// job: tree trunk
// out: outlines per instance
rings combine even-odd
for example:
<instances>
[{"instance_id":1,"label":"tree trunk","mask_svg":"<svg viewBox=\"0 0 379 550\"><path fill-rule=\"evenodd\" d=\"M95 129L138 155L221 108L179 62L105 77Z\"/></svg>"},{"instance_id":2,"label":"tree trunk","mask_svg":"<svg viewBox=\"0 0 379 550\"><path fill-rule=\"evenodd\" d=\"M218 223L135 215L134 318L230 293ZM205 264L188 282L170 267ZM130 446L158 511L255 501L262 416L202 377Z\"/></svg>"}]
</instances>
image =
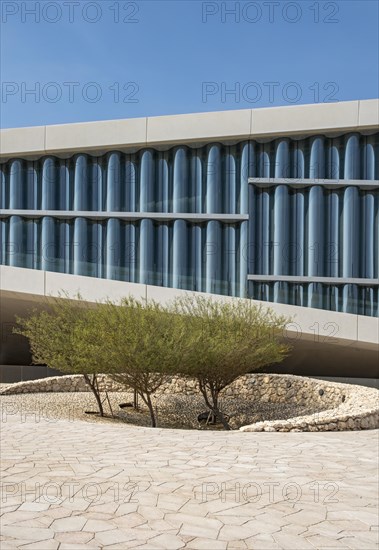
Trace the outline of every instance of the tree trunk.
<instances>
[{"instance_id":1,"label":"tree trunk","mask_svg":"<svg viewBox=\"0 0 379 550\"><path fill-rule=\"evenodd\" d=\"M104 418L104 411L103 406L101 400L100 393L98 389L97 383L97 379L96 375L93 375L93 380L91 381L90 377L86 374L82 375L84 376L85 381L90 388L94 395L97 402L98 407L100 416Z\"/></svg>"},{"instance_id":2,"label":"tree trunk","mask_svg":"<svg viewBox=\"0 0 379 550\"><path fill-rule=\"evenodd\" d=\"M217 406L214 406L213 409L212 409L217 418L219 419L223 426L225 430L231 430L229 423L226 420L223 414L218 408Z\"/></svg>"},{"instance_id":3,"label":"tree trunk","mask_svg":"<svg viewBox=\"0 0 379 550\"><path fill-rule=\"evenodd\" d=\"M225 417L219 408L218 404L219 392L216 390L211 388L211 395L213 404L213 408L214 412L226 430L231 430L230 426Z\"/></svg>"},{"instance_id":4,"label":"tree trunk","mask_svg":"<svg viewBox=\"0 0 379 550\"><path fill-rule=\"evenodd\" d=\"M137 411L139 410L138 399L138 392L134 389L133 406L133 408Z\"/></svg>"},{"instance_id":5,"label":"tree trunk","mask_svg":"<svg viewBox=\"0 0 379 550\"><path fill-rule=\"evenodd\" d=\"M218 407L218 392L211 389L211 395L212 403L210 402L206 386L199 382L199 387L204 399L207 406L214 414L219 420L223 426L225 430L231 430L230 426L223 414Z\"/></svg>"},{"instance_id":6,"label":"tree trunk","mask_svg":"<svg viewBox=\"0 0 379 550\"><path fill-rule=\"evenodd\" d=\"M150 415L151 419L151 425L152 427L156 427L156 419L154 411L154 408L151 399L150 394L147 393L146 396L142 393L140 394L143 400L146 404L149 410Z\"/></svg>"}]
</instances>

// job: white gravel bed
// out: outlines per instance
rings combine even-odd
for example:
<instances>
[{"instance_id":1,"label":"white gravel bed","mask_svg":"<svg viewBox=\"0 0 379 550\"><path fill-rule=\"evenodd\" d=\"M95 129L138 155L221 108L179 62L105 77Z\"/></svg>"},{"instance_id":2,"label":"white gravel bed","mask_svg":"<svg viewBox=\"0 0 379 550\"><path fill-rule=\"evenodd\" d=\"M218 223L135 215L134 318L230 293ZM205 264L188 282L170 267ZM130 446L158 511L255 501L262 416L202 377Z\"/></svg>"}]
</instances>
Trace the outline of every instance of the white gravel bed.
<instances>
[{"instance_id":1,"label":"white gravel bed","mask_svg":"<svg viewBox=\"0 0 379 550\"><path fill-rule=\"evenodd\" d=\"M0 396L2 415L18 414L25 418L34 414L36 419L51 421L58 419L78 420L92 422L108 421L106 417L103 419L95 415L85 414L85 410L92 411L97 411L97 404L94 396L92 392L64 393L61 392L57 393L39 393L8 395L4 395ZM109 393L110 402L116 413L119 409L118 404L124 401L130 400L131 395L121 393ZM109 406L104 402L105 412L110 415Z\"/></svg>"},{"instance_id":2,"label":"white gravel bed","mask_svg":"<svg viewBox=\"0 0 379 550\"><path fill-rule=\"evenodd\" d=\"M104 402L104 410L107 416L102 418L94 414L86 414L85 411L97 411L97 404L92 392L62 392L54 393L41 393L6 395L0 396L0 400L3 418L8 415L21 415L21 419L34 418L38 421L53 421L57 419L65 419L92 422L124 422L135 425L150 426L150 418L146 407L140 398L139 400L140 412L130 408L120 410L119 403L133 402L133 394L126 392L108 392L109 399L116 418L112 419L107 401ZM233 398L224 398L221 404L224 411L231 415L230 423L234 430L245 424L265 420L275 420L289 418L303 414L310 414L314 412L308 408L293 404L262 402L252 403L245 400L237 400ZM159 427L198 429L200 427L196 416L206 410L202 398L197 396L187 396L178 394L170 396L161 395L154 400ZM220 426L208 425L208 429L219 429Z\"/></svg>"}]
</instances>

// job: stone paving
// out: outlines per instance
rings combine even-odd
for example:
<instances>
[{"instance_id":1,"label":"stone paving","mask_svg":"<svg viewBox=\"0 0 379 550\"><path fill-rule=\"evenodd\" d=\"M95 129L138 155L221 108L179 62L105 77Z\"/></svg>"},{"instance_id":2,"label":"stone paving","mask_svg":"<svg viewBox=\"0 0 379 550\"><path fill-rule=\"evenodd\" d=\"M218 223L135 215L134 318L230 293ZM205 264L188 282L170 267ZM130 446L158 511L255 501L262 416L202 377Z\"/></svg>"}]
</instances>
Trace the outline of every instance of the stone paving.
<instances>
[{"instance_id":1,"label":"stone paving","mask_svg":"<svg viewBox=\"0 0 379 550\"><path fill-rule=\"evenodd\" d=\"M24 417L2 410L2 489L1 550L17 548L38 550L125 549L172 550L186 548L195 550L250 549L340 549L369 550L378 548L378 431L309 433L260 433L189 431L152 429L116 424Z\"/></svg>"}]
</instances>

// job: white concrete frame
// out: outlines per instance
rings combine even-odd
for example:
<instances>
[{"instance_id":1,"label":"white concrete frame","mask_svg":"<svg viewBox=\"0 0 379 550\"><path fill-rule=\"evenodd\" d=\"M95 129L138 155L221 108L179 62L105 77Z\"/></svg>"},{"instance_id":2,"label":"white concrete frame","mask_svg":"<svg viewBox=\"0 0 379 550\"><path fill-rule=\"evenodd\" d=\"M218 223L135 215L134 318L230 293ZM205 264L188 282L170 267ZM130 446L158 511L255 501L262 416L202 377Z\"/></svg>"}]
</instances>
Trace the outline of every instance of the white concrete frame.
<instances>
[{"instance_id":1,"label":"white concrete frame","mask_svg":"<svg viewBox=\"0 0 379 550\"><path fill-rule=\"evenodd\" d=\"M248 179L249 184L262 188L271 187L279 185L286 185L297 189L310 187L315 185L319 185L328 189L339 189L337 188L352 186L361 188L365 190L373 190L379 188L379 180L359 180L343 179L339 180L335 179L296 178L267 178L253 177Z\"/></svg>"},{"instance_id":2,"label":"white concrete frame","mask_svg":"<svg viewBox=\"0 0 379 550\"><path fill-rule=\"evenodd\" d=\"M145 219L164 221L173 221L179 219L194 222L199 222L215 220L230 223L245 221L249 219L249 215L245 214L189 213L175 213L153 212L119 212L97 211L85 211L71 210L67 211L61 210L29 210L7 209L0 209L0 218L6 218L10 216L18 216L31 219L47 217L52 217L60 219L75 219L80 217L97 220L102 220L112 218L133 221Z\"/></svg>"},{"instance_id":3,"label":"white concrete frame","mask_svg":"<svg viewBox=\"0 0 379 550\"><path fill-rule=\"evenodd\" d=\"M84 152L99 155L111 150L134 151L144 147L167 148L179 143L186 143L194 146L213 141L229 143L249 139L268 139L274 136L299 136L319 134L337 135L351 131L374 132L379 130L379 99L353 101L227 111L165 116L34 127L7 129L0 131L0 157L1 161L16 157L35 159L45 155L70 156L75 152Z\"/></svg>"},{"instance_id":4,"label":"white concrete frame","mask_svg":"<svg viewBox=\"0 0 379 550\"><path fill-rule=\"evenodd\" d=\"M248 274L247 278L249 281L264 282L287 282L300 284L305 283L312 283L331 284L335 285L354 284L362 286L379 286L379 280L372 278L358 278L336 277L303 276L279 275L272 275Z\"/></svg>"},{"instance_id":5,"label":"white concrete frame","mask_svg":"<svg viewBox=\"0 0 379 550\"><path fill-rule=\"evenodd\" d=\"M9 297L18 300L34 300L40 304L42 297L57 297L65 291L71 298L80 293L82 301L91 302L103 301L108 298L116 303L126 296L131 295L140 299L153 299L161 303L166 303L178 296L189 294L201 294L216 300L242 300L238 298L210 294L189 292L181 290L141 284L50 272L4 266L0 266L0 308L2 297ZM292 344L299 340L334 344L338 346L350 346L361 349L379 350L379 319L372 317L330 311L304 307L257 301L249 299L249 303L269 307L278 314L287 316L292 320L287 326L286 336Z\"/></svg>"}]
</instances>

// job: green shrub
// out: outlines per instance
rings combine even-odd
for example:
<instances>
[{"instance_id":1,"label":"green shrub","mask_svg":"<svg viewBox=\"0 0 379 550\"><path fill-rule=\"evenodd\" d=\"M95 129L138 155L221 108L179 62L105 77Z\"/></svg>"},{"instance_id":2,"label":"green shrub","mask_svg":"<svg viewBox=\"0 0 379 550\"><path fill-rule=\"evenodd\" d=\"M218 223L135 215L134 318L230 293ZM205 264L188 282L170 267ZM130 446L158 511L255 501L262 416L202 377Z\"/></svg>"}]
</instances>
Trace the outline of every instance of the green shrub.
<instances>
[{"instance_id":1,"label":"green shrub","mask_svg":"<svg viewBox=\"0 0 379 550\"><path fill-rule=\"evenodd\" d=\"M258 306L249 300L240 299L217 301L199 296L189 296L176 300L173 308L177 319L181 318L185 343L181 346L183 350L179 374L195 378L208 410L213 412L226 429L230 429L229 424L219 406L219 398L220 392L241 376L282 361L289 354L289 346L283 343L283 331L288 320L282 316L277 316L271 309Z\"/></svg>"}]
</instances>

